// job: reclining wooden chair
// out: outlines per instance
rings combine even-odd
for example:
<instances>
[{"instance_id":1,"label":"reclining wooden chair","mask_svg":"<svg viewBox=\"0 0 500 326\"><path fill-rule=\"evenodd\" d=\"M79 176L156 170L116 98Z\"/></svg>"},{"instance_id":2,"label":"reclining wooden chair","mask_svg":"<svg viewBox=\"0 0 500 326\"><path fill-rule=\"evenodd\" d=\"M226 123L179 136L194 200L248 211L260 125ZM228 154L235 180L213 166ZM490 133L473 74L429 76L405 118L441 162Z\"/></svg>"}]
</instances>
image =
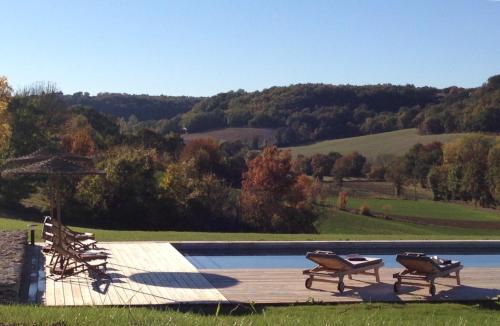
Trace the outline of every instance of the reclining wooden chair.
<instances>
[{"instance_id":1,"label":"reclining wooden chair","mask_svg":"<svg viewBox=\"0 0 500 326\"><path fill-rule=\"evenodd\" d=\"M56 273L60 275L59 280L69 275L75 275L86 271L95 273L99 276L110 278L106 273L108 255L105 253L93 251L74 251L71 247L67 247L54 243L53 248L56 258L52 265L51 270L53 273L53 268L60 266L60 270Z\"/></svg>"},{"instance_id":2,"label":"reclining wooden chair","mask_svg":"<svg viewBox=\"0 0 500 326\"><path fill-rule=\"evenodd\" d=\"M362 274L375 276L376 282L380 282L379 270L384 264L381 258L370 258L357 255L351 255L344 258L330 251L314 251L306 254L306 258L318 264L319 265L311 269L303 270L303 274L310 276L305 282L306 288L311 288L313 280L323 282L336 282L330 278L338 278L338 284L337 289L342 294L345 286L343 280L346 274L350 280L354 274ZM369 270L373 270L373 272L366 272Z\"/></svg>"},{"instance_id":3,"label":"reclining wooden chair","mask_svg":"<svg viewBox=\"0 0 500 326\"><path fill-rule=\"evenodd\" d=\"M61 232L65 237L67 242L71 243L75 250L80 250L97 249L97 241L95 240L95 236L91 233L86 233L78 232L74 231L67 227L61 224L56 220L51 218L49 215L44 218L44 223L42 233L42 237L47 241L43 249L46 252L50 251L51 248L45 237L48 234L58 235L58 229L61 228Z\"/></svg>"},{"instance_id":4,"label":"reclining wooden chair","mask_svg":"<svg viewBox=\"0 0 500 326\"><path fill-rule=\"evenodd\" d=\"M49 264L52 272L57 268L58 272L56 273L61 275L61 278L69 274L74 274L82 272L86 270L91 270L99 273L102 267L106 268L106 261L109 256L106 252L95 250L84 249L81 247L75 246L73 239L68 237L63 233L61 242L56 233L52 233L45 231L43 236L47 247L50 247L51 258Z\"/></svg>"},{"instance_id":5,"label":"reclining wooden chair","mask_svg":"<svg viewBox=\"0 0 500 326\"><path fill-rule=\"evenodd\" d=\"M460 271L463 267L459 261L446 260L436 257L430 257L422 253L405 253L401 254L398 254L396 260L407 269L402 272L393 274L393 278L398 279L394 284L394 292L399 293L402 284L421 285L415 281L424 281L429 283L429 292L433 297L436 293L435 280L438 278L455 278L457 282L457 285L460 285ZM455 273L455 276L451 276L450 273Z\"/></svg>"}]
</instances>

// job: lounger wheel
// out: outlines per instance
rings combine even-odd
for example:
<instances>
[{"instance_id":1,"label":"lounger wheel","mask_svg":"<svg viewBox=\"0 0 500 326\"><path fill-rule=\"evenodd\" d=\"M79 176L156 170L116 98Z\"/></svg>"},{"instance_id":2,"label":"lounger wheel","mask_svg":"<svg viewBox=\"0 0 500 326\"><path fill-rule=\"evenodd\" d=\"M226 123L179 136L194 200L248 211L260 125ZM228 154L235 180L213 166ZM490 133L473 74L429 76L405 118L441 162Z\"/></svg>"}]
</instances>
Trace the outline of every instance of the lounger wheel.
<instances>
[{"instance_id":1,"label":"lounger wheel","mask_svg":"<svg viewBox=\"0 0 500 326\"><path fill-rule=\"evenodd\" d=\"M430 292L431 296L434 296L436 293L436 288L434 284L431 284L429 290L429 294Z\"/></svg>"},{"instance_id":2,"label":"lounger wheel","mask_svg":"<svg viewBox=\"0 0 500 326\"><path fill-rule=\"evenodd\" d=\"M305 282L305 287L308 289L310 289L312 285L313 279L314 278L310 277L306 279Z\"/></svg>"},{"instance_id":3,"label":"lounger wheel","mask_svg":"<svg viewBox=\"0 0 500 326\"><path fill-rule=\"evenodd\" d=\"M339 282L338 284L338 288L337 286L338 291L342 294L344 292L344 288L345 288L344 282Z\"/></svg>"},{"instance_id":4,"label":"lounger wheel","mask_svg":"<svg viewBox=\"0 0 500 326\"><path fill-rule=\"evenodd\" d=\"M394 284L393 289L395 293L399 293L400 291L401 286L401 282L397 281Z\"/></svg>"}]
</instances>

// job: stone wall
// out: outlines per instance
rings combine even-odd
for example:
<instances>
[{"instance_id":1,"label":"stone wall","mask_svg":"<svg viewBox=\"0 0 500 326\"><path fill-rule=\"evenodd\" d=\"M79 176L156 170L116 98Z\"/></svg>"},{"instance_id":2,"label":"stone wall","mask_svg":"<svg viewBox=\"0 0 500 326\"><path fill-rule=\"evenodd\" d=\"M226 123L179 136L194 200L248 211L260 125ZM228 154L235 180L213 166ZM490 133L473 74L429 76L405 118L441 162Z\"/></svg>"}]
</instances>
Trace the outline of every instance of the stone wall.
<instances>
[{"instance_id":1,"label":"stone wall","mask_svg":"<svg viewBox=\"0 0 500 326\"><path fill-rule=\"evenodd\" d=\"M27 231L0 231L0 303L16 302L19 301L19 294L23 272L24 260L26 256Z\"/></svg>"}]
</instances>

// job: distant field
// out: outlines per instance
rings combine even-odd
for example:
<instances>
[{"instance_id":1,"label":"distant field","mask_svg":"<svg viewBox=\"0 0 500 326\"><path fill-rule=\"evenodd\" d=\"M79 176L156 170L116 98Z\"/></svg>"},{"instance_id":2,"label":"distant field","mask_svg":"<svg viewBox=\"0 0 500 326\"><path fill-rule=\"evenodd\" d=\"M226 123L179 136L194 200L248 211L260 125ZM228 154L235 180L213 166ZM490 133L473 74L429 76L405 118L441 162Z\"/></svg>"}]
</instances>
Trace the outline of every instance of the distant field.
<instances>
[{"instance_id":1,"label":"distant field","mask_svg":"<svg viewBox=\"0 0 500 326\"><path fill-rule=\"evenodd\" d=\"M185 134L181 136L186 142L193 139L206 138L212 138L221 141L235 141L252 142L255 137L259 137L259 144L272 144L276 143L276 129L262 128L227 128L223 129L205 132L199 133Z\"/></svg>"},{"instance_id":2,"label":"distant field","mask_svg":"<svg viewBox=\"0 0 500 326\"><path fill-rule=\"evenodd\" d=\"M443 143L449 142L464 135L463 133L455 133L435 135L419 135L416 129L406 129L391 132L341 139L329 140L316 143L310 145L291 147L284 149L291 149L294 155L302 154L308 156L318 153L325 154L334 151L338 152L342 154L347 154L356 151L368 157L373 158L381 154L387 154L400 155L405 153L412 146L418 143L426 144L435 141L439 141Z\"/></svg>"},{"instance_id":3,"label":"distant field","mask_svg":"<svg viewBox=\"0 0 500 326\"><path fill-rule=\"evenodd\" d=\"M348 193L349 197L354 198L385 198L394 199L394 187L391 182L383 181L370 181L354 180L346 181L345 180L341 190ZM432 200L433 198L432 190L422 188L418 186L417 189L417 199L427 199ZM404 186L401 199L413 199L415 198L413 186ZM333 187L332 177L325 177L324 187L328 189Z\"/></svg>"},{"instance_id":4,"label":"distant field","mask_svg":"<svg viewBox=\"0 0 500 326\"><path fill-rule=\"evenodd\" d=\"M368 205L372 211L385 213L389 215L414 216L425 218L435 218L451 220L476 221L481 221L500 222L500 210L483 210L465 206L460 204L442 202L427 200L420 200L416 201L412 200L384 199L366 199L350 198L348 201L348 208L358 208L364 204Z\"/></svg>"}]
</instances>

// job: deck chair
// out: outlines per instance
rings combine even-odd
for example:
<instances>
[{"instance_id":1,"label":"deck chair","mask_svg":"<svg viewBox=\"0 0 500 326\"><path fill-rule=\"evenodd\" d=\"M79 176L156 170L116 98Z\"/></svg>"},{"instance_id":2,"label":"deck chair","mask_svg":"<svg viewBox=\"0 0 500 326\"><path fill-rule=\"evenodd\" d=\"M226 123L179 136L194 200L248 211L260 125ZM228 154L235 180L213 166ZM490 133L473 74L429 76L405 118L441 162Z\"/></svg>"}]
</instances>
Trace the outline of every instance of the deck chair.
<instances>
[{"instance_id":1,"label":"deck chair","mask_svg":"<svg viewBox=\"0 0 500 326\"><path fill-rule=\"evenodd\" d=\"M66 242L70 243L72 247L76 250L82 250L97 249L97 242L93 234L89 233L85 233L75 232L70 229L47 216L44 220L44 224L42 232L42 237L47 241L43 249L46 252L50 252L51 247L48 243L46 238L47 234L52 235L48 237L59 236L59 228L61 228L61 234L64 238Z\"/></svg>"},{"instance_id":2,"label":"deck chair","mask_svg":"<svg viewBox=\"0 0 500 326\"><path fill-rule=\"evenodd\" d=\"M51 259L49 265L55 264L54 261L58 261L61 254L60 251L54 250L54 245L59 243L59 246L63 246L69 250L84 255L95 254L99 254L99 256L103 256L110 257L107 253L103 251L94 249L87 249L81 246L76 246L73 238L68 238L67 234L62 234L63 240L58 242L58 237L57 233L52 233L44 230L43 236L45 243L44 248L50 248L50 250L45 252L51 254Z\"/></svg>"},{"instance_id":3,"label":"deck chair","mask_svg":"<svg viewBox=\"0 0 500 326\"><path fill-rule=\"evenodd\" d=\"M100 276L110 278L106 273L108 255L105 253L92 250L88 251L76 251L70 247L54 243L52 247L56 257L55 261L51 261L51 272L53 272L56 267L60 266L60 270L56 273L60 275L59 280L70 275L75 275L86 271L95 273Z\"/></svg>"},{"instance_id":4,"label":"deck chair","mask_svg":"<svg viewBox=\"0 0 500 326\"><path fill-rule=\"evenodd\" d=\"M460 271L463 267L459 261L454 261L442 259L435 256L431 258L423 253L406 253L398 254L396 260L406 268L403 272L393 274L393 278L398 279L394 284L394 292L399 293L402 284L421 285L418 281L424 281L429 283L429 292L433 297L436 293L435 280L438 278L455 278L458 286L460 283ZM456 275L451 276L452 272Z\"/></svg>"},{"instance_id":5,"label":"deck chair","mask_svg":"<svg viewBox=\"0 0 500 326\"><path fill-rule=\"evenodd\" d=\"M342 294L345 286L343 281L346 274L350 280L354 274L362 274L375 276L376 282L380 282L379 270L384 264L381 258L370 258L357 255L351 255L344 258L330 251L315 251L306 253L306 258L318 264L317 266L312 269L303 270L303 274L310 277L306 279L305 284L306 288L311 288L313 280L323 282L336 282L330 278L338 278L338 284L337 289ZM373 270L373 272L368 272L369 270Z\"/></svg>"},{"instance_id":6,"label":"deck chair","mask_svg":"<svg viewBox=\"0 0 500 326\"><path fill-rule=\"evenodd\" d=\"M75 231L64 225L61 225L63 231L68 234L71 235L77 239L81 240L85 240L90 239L95 240L95 236L93 233L83 232L79 232ZM44 226L47 222L48 225L58 227L59 225L58 221L54 219L54 221L50 216L46 216L44 220Z\"/></svg>"}]
</instances>

